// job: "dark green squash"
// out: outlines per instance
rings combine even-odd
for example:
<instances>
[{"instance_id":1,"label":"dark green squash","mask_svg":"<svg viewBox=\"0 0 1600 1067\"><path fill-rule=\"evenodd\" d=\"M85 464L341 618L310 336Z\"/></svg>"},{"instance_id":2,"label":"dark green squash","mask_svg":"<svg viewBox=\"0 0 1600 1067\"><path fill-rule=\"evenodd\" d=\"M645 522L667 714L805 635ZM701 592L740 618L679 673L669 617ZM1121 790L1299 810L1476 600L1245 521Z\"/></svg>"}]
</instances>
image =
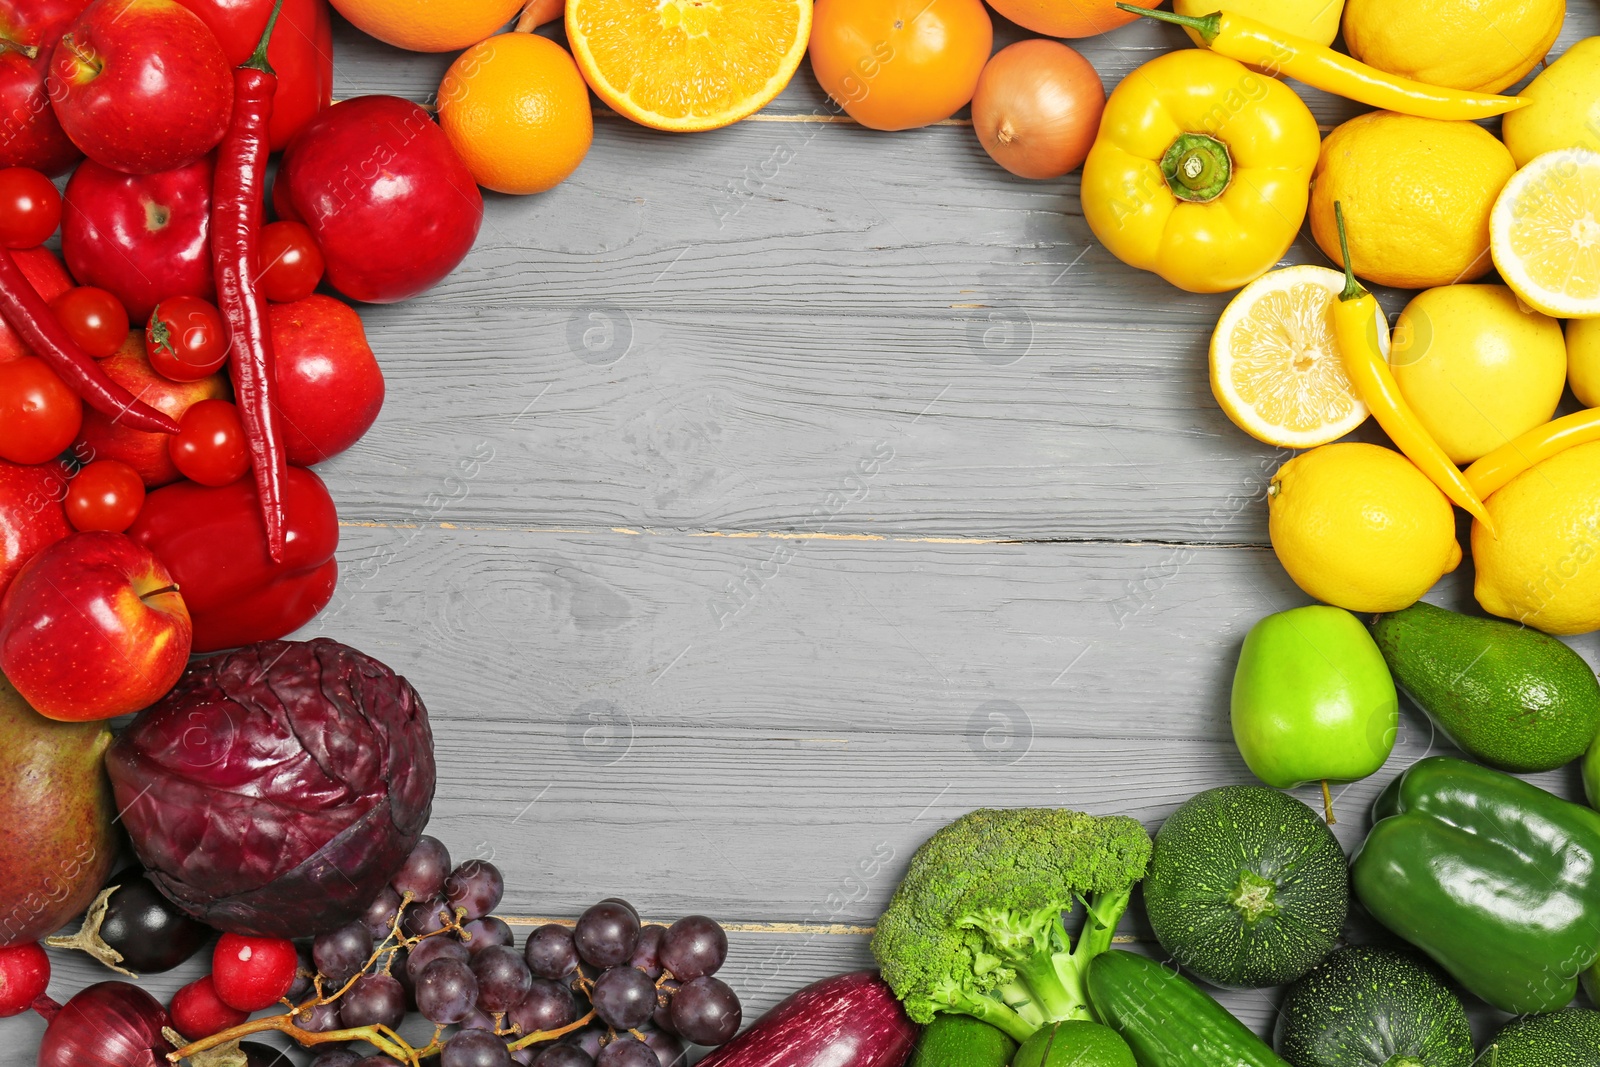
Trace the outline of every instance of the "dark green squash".
<instances>
[{"instance_id":1,"label":"dark green squash","mask_svg":"<svg viewBox=\"0 0 1600 1067\"><path fill-rule=\"evenodd\" d=\"M1158 940L1179 964L1206 981L1225 986L1258 987L1284 984L1301 976L1332 950L1349 910L1347 860L1336 838L1317 814L1292 796L1267 787L1231 786L1204 791L1178 808L1158 830L1144 892L1147 914Z\"/></svg>"},{"instance_id":2,"label":"dark green squash","mask_svg":"<svg viewBox=\"0 0 1600 1067\"><path fill-rule=\"evenodd\" d=\"M1509 1023L1483 1051L1478 1067L1600 1067L1600 1011L1584 1009L1570 1009L1552 1014L1522 1018Z\"/></svg>"},{"instance_id":3,"label":"dark green squash","mask_svg":"<svg viewBox=\"0 0 1600 1067\"><path fill-rule=\"evenodd\" d=\"M1349 947L1336 951L1289 988L1279 1014L1276 1037L1279 1054L1295 1067L1471 1067L1476 1057L1469 1022L1461 1002L1433 969L1411 954L1380 948Z\"/></svg>"}]
</instances>

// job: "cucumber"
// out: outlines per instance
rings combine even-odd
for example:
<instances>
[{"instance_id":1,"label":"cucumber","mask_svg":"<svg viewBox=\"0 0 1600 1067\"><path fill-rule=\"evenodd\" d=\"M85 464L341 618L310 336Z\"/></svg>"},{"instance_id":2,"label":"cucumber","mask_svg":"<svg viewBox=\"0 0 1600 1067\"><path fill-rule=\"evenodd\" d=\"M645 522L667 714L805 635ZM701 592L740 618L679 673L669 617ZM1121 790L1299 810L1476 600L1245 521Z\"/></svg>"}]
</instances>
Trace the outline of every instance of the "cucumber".
<instances>
[{"instance_id":1,"label":"cucumber","mask_svg":"<svg viewBox=\"0 0 1600 1067\"><path fill-rule=\"evenodd\" d=\"M923 1029L910 1061L910 1067L1007 1067L1018 1047L1014 1040L994 1026L970 1016L955 1014L939 1014Z\"/></svg>"},{"instance_id":2,"label":"cucumber","mask_svg":"<svg viewBox=\"0 0 1600 1067\"><path fill-rule=\"evenodd\" d=\"M1349 903L1347 860L1340 845L1321 817L1297 799L1275 789L1258 786L1230 786L1204 791L1180 806L1159 829L1143 890L1148 918L1160 943L1183 968L1219 986L1259 987L1284 984L1300 977L1332 950L1345 922Z\"/></svg>"},{"instance_id":3,"label":"cucumber","mask_svg":"<svg viewBox=\"0 0 1600 1067\"><path fill-rule=\"evenodd\" d=\"M1091 960L1087 982L1089 998L1098 1018L1118 1033L1131 1048L1139 1067L1289 1067L1272 1049L1207 994L1172 969L1147 958L1115 949Z\"/></svg>"},{"instance_id":4,"label":"cucumber","mask_svg":"<svg viewBox=\"0 0 1600 1067\"><path fill-rule=\"evenodd\" d=\"M1476 1057L1468 1019L1460 1001L1433 969L1409 954L1380 948L1350 947L1336 951L1288 990L1277 1021L1277 1051L1295 1067L1471 1067Z\"/></svg>"}]
</instances>

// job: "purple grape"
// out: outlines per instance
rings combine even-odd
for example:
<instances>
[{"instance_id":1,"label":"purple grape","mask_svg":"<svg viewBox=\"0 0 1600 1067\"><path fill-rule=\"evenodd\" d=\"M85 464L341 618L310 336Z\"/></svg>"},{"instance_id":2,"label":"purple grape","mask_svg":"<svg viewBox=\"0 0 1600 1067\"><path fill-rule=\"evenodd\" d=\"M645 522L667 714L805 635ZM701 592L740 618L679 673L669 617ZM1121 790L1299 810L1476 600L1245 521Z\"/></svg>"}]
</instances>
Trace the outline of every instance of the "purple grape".
<instances>
[{"instance_id":1,"label":"purple grape","mask_svg":"<svg viewBox=\"0 0 1600 1067\"><path fill-rule=\"evenodd\" d=\"M475 955L484 948L495 946L514 947L515 937L513 930L507 923L495 916L487 916L471 921L464 926L465 942L471 954Z\"/></svg>"},{"instance_id":2,"label":"purple grape","mask_svg":"<svg viewBox=\"0 0 1600 1067\"><path fill-rule=\"evenodd\" d=\"M660 958L663 966L675 977L685 982L715 973L726 961L728 946L726 934L720 924L707 917L695 915L683 918L673 923L664 936L660 950Z\"/></svg>"},{"instance_id":3,"label":"purple grape","mask_svg":"<svg viewBox=\"0 0 1600 1067\"><path fill-rule=\"evenodd\" d=\"M325 1033L341 1028L340 1010L336 1003L323 1003L313 1005L300 1014L298 1024L301 1029L311 1033Z\"/></svg>"},{"instance_id":4,"label":"purple grape","mask_svg":"<svg viewBox=\"0 0 1600 1067\"><path fill-rule=\"evenodd\" d=\"M478 978L478 1003L483 1005L483 1010L491 1012L508 1011L528 994L528 987L533 983L533 974L522 960L522 954L503 945L495 945L477 954L471 961L473 977Z\"/></svg>"},{"instance_id":5,"label":"purple grape","mask_svg":"<svg viewBox=\"0 0 1600 1067\"><path fill-rule=\"evenodd\" d=\"M284 994L285 998L297 1003L311 993L314 987L313 983L316 973L316 966L312 957L311 947L309 943L302 942L296 944L297 958L297 969L295 977L289 988Z\"/></svg>"},{"instance_id":6,"label":"purple grape","mask_svg":"<svg viewBox=\"0 0 1600 1067\"><path fill-rule=\"evenodd\" d=\"M401 902L400 894L391 887L386 886L368 907L362 919L376 943L381 943L393 935L394 922L398 914Z\"/></svg>"},{"instance_id":7,"label":"purple grape","mask_svg":"<svg viewBox=\"0 0 1600 1067\"><path fill-rule=\"evenodd\" d=\"M533 1047L511 1050L512 1061L520 1067L532 1067L537 1050Z\"/></svg>"},{"instance_id":8,"label":"purple grape","mask_svg":"<svg viewBox=\"0 0 1600 1067\"><path fill-rule=\"evenodd\" d=\"M566 1038L564 1042L578 1048L592 1059L597 1058L606 1034L602 1028L588 1027Z\"/></svg>"},{"instance_id":9,"label":"purple grape","mask_svg":"<svg viewBox=\"0 0 1600 1067\"><path fill-rule=\"evenodd\" d=\"M246 1054L246 1067L295 1067L295 1063L285 1051L259 1043L252 1042L240 1044L239 1049Z\"/></svg>"},{"instance_id":10,"label":"purple grape","mask_svg":"<svg viewBox=\"0 0 1600 1067\"><path fill-rule=\"evenodd\" d=\"M595 982L590 998L600 1020L617 1030L630 1029L640 1025L650 1018L656 1006L656 996L654 984L646 974L630 966L617 966L604 971Z\"/></svg>"},{"instance_id":11,"label":"purple grape","mask_svg":"<svg viewBox=\"0 0 1600 1067\"><path fill-rule=\"evenodd\" d=\"M504 1042L491 1033L476 1029L459 1031L446 1042L441 1056L440 1067L512 1067L513 1061Z\"/></svg>"},{"instance_id":12,"label":"purple grape","mask_svg":"<svg viewBox=\"0 0 1600 1067\"><path fill-rule=\"evenodd\" d=\"M542 1049L532 1062L532 1067L594 1067L594 1060L585 1052L573 1045L561 1044Z\"/></svg>"},{"instance_id":13,"label":"purple grape","mask_svg":"<svg viewBox=\"0 0 1600 1067\"><path fill-rule=\"evenodd\" d=\"M444 885L451 868L450 855L444 844L434 837L422 835L390 883L399 894L410 892L413 900L422 900L442 895Z\"/></svg>"},{"instance_id":14,"label":"purple grape","mask_svg":"<svg viewBox=\"0 0 1600 1067\"><path fill-rule=\"evenodd\" d=\"M365 969L374 951L374 938L364 922L355 921L318 936L313 943L313 959L319 973L337 986L341 986Z\"/></svg>"},{"instance_id":15,"label":"purple grape","mask_svg":"<svg viewBox=\"0 0 1600 1067\"><path fill-rule=\"evenodd\" d=\"M465 945L448 935L439 935L426 938L412 947L406 960L406 969L414 982L423 969L435 960L442 958L456 959L465 963L470 957Z\"/></svg>"},{"instance_id":16,"label":"purple grape","mask_svg":"<svg viewBox=\"0 0 1600 1067\"><path fill-rule=\"evenodd\" d=\"M376 974L364 976L356 980L349 990L339 1001L341 1022L347 1028L381 1025L393 1028L399 1026L406 1013L406 993L398 981L390 975Z\"/></svg>"},{"instance_id":17,"label":"purple grape","mask_svg":"<svg viewBox=\"0 0 1600 1067\"><path fill-rule=\"evenodd\" d=\"M490 914L502 899L504 886L502 874L496 866L486 861L474 859L461 864L453 871L445 882L444 896L453 908L465 911L465 920L475 920Z\"/></svg>"},{"instance_id":18,"label":"purple grape","mask_svg":"<svg viewBox=\"0 0 1600 1067\"><path fill-rule=\"evenodd\" d=\"M738 1031L742 1018L742 1008L733 990L716 978L705 976L685 983L672 997L670 1012L673 1033L695 1043L708 1046L720 1045L731 1039Z\"/></svg>"},{"instance_id":19,"label":"purple grape","mask_svg":"<svg viewBox=\"0 0 1600 1067\"><path fill-rule=\"evenodd\" d=\"M429 1020L440 1025L454 1024L465 1018L478 1002L479 989L471 968L464 961L448 958L440 958L428 963L416 977L416 999L419 1011Z\"/></svg>"},{"instance_id":20,"label":"purple grape","mask_svg":"<svg viewBox=\"0 0 1600 1067\"><path fill-rule=\"evenodd\" d=\"M675 1035L652 1029L643 1031L645 1044L654 1051L661 1067L687 1067L687 1052L682 1042Z\"/></svg>"},{"instance_id":21,"label":"purple grape","mask_svg":"<svg viewBox=\"0 0 1600 1067\"><path fill-rule=\"evenodd\" d=\"M667 932L667 928L656 924L643 926L630 961L631 966L644 972L653 979L660 977L663 971L663 966L660 960L660 950L663 938Z\"/></svg>"},{"instance_id":22,"label":"purple grape","mask_svg":"<svg viewBox=\"0 0 1600 1067\"><path fill-rule=\"evenodd\" d=\"M309 1067L352 1067L361 1062L362 1058L358 1053L346 1048L330 1048L318 1053L311 1061Z\"/></svg>"},{"instance_id":23,"label":"purple grape","mask_svg":"<svg viewBox=\"0 0 1600 1067\"><path fill-rule=\"evenodd\" d=\"M574 943L572 929L553 923L540 926L529 935L524 950L525 959L534 975L550 979L564 978L578 970L579 958Z\"/></svg>"},{"instance_id":24,"label":"purple grape","mask_svg":"<svg viewBox=\"0 0 1600 1067\"><path fill-rule=\"evenodd\" d=\"M609 897L604 899L599 903L606 904L614 904L619 905L628 910L633 915L636 920L642 921L639 911L628 901L619 897Z\"/></svg>"},{"instance_id":25,"label":"purple grape","mask_svg":"<svg viewBox=\"0 0 1600 1067\"><path fill-rule=\"evenodd\" d=\"M456 1024L460 1029L473 1029L486 1030L492 1033L500 1029L493 1017L475 1005L470 1012Z\"/></svg>"},{"instance_id":26,"label":"purple grape","mask_svg":"<svg viewBox=\"0 0 1600 1067\"><path fill-rule=\"evenodd\" d=\"M553 1030L569 1025L578 1018L579 1012L575 997L567 987L554 980L540 978L533 980L527 993L521 1001L507 1012L506 1021L522 1035Z\"/></svg>"},{"instance_id":27,"label":"purple grape","mask_svg":"<svg viewBox=\"0 0 1600 1067\"><path fill-rule=\"evenodd\" d=\"M646 1045L631 1035L622 1035L604 1047L596 1061L596 1067L659 1067L659 1061L655 1053Z\"/></svg>"},{"instance_id":28,"label":"purple grape","mask_svg":"<svg viewBox=\"0 0 1600 1067\"><path fill-rule=\"evenodd\" d=\"M406 935L413 938L421 937L444 930L453 917L446 902L439 898L432 898L407 905L402 923L402 928Z\"/></svg>"},{"instance_id":29,"label":"purple grape","mask_svg":"<svg viewBox=\"0 0 1600 1067\"><path fill-rule=\"evenodd\" d=\"M671 1023L671 1017L670 1008L671 1000L682 984L674 979L667 979L657 987L656 998L656 1006L653 1012L652 1021L655 1026L667 1033L675 1033Z\"/></svg>"},{"instance_id":30,"label":"purple grape","mask_svg":"<svg viewBox=\"0 0 1600 1067\"><path fill-rule=\"evenodd\" d=\"M398 1061L384 1054L376 1054L356 1061L355 1067L404 1067Z\"/></svg>"},{"instance_id":31,"label":"purple grape","mask_svg":"<svg viewBox=\"0 0 1600 1067\"><path fill-rule=\"evenodd\" d=\"M586 962L601 968L613 967L626 962L633 954L641 929L638 918L623 901L597 903L585 911L576 924L573 939L579 956Z\"/></svg>"}]
</instances>

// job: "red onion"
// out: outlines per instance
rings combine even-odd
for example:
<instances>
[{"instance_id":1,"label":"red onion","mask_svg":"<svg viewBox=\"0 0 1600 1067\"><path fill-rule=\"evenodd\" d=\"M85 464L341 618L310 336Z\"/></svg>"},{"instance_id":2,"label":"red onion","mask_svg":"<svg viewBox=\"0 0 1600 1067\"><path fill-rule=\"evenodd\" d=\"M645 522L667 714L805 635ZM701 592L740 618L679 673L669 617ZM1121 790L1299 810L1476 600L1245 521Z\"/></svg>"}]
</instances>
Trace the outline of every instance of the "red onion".
<instances>
[{"instance_id":1,"label":"red onion","mask_svg":"<svg viewBox=\"0 0 1600 1067\"><path fill-rule=\"evenodd\" d=\"M171 1067L165 1054L174 1051L161 1032L170 1022L162 1005L144 990L124 982L111 981L89 986L70 999L50 1022L41 1043L37 1063L38 1067Z\"/></svg>"}]
</instances>

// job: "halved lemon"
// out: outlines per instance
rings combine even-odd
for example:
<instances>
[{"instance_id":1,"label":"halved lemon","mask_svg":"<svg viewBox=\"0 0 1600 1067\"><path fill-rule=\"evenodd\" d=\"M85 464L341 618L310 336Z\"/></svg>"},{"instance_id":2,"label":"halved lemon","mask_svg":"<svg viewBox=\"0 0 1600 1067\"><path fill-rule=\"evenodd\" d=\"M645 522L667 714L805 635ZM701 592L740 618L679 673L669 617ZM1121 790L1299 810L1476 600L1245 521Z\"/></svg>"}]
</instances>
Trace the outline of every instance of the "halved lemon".
<instances>
[{"instance_id":1,"label":"halved lemon","mask_svg":"<svg viewBox=\"0 0 1600 1067\"><path fill-rule=\"evenodd\" d=\"M1227 306L1213 333L1210 348L1211 385L1220 407L1236 425L1259 440L1280 447L1302 449L1329 443L1350 433L1366 419L1370 411L1356 394L1346 374L1334 337L1331 309L1344 285L1343 274L1324 267L1302 264L1270 272L1246 286ZM1381 344L1387 352L1388 328L1380 315L1378 329Z\"/></svg>"},{"instance_id":2,"label":"halved lemon","mask_svg":"<svg viewBox=\"0 0 1600 1067\"><path fill-rule=\"evenodd\" d=\"M1491 253L1500 275L1526 304L1547 315L1564 318L1600 317L1600 154L1585 148L1565 148L1538 155L1510 179L1497 198L1490 216Z\"/></svg>"},{"instance_id":3,"label":"halved lemon","mask_svg":"<svg viewBox=\"0 0 1600 1067\"><path fill-rule=\"evenodd\" d=\"M649 127L676 132L704 131L729 125L759 110L779 94L789 82L805 54L812 21L812 0L567 0L565 19L568 41L585 79L600 99L620 114Z\"/></svg>"}]
</instances>

